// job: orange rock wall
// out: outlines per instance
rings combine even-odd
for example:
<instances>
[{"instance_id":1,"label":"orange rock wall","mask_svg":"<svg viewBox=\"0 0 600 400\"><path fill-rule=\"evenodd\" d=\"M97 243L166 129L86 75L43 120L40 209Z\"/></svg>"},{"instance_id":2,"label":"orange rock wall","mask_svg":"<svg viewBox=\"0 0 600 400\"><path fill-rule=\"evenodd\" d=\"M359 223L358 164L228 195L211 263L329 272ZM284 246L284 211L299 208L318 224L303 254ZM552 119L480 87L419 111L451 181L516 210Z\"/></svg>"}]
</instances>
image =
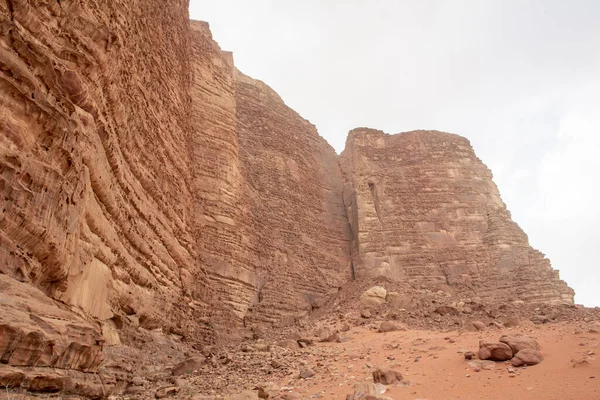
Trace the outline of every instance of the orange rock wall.
<instances>
[{"instance_id":1,"label":"orange rock wall","mask_svg":"<svg viewBox=\"0 0 600 400\"><path fill-rule=\"evenodd\" d=\"M297 316L334 291L349 278L349 232L342 201L341 173L334 150L317 134L315 128L287 107L270 88L235 71L232 55L222 51L212 37L207 23L188 21L187 2L53 2L16 0L0 4L0 103L0 190L3 195L0 222L0 273L27 284L101 322L106 341L119 341L115 321L151 329L161 327L200 340L213 340L233 333L245 323L276 321Z\"/></svg>"},{"instance_id":2,"label":"orange rock wall","mask_svg":"<svg viewBox=\"0 0 600 400\"><path fill-rule=\"evenodd\" d=\"M249 317L265 321L274 321L286 316L290 317L297 308L308 311L336 292L339 287L351 278L350 253L351 235L344 208L342 194L343 187L341 172L335 152L317 132L314 126L287 107L276 93L263 83L236 72L237 128L240 152L240 170L245 182L241 217L245 227L243 243L248 253L242 262L255 270L258 287Z\"/></svg>"},{"instance_id":3,"label":"orange rock wall","mask_svg":"<svg viewBox=\"0 0 600 400\"><path fill-rule=\"evenodd\" d=\"M235 70L232 55L219 49L206 23L188 20L187 1L72 1L12 0L0 2L0 351L2 369L32 366L67 368L82 373L99 366L102 345L128 343L130 328L162 329L194 341L217 341L236 334L243 325L288 322L320 306L353 276L384 275L416 285L439 287L491 297L547 301L572 300L572 294L541 253L530 248L525 235L511 220L486 167L476 157L465 138L434 132L416 132L391 137L370 129L353 131L341 159L309 123L288 107L270 87ZM102 386L91 380L92 390L102 392Z\"/></svg>"},{"instance_id":4,"label":"orange rock wall","mask_svg":"<svg viewBox=\"0 0 600 400\"><path fill-rule=\"evenodd\" d=\"M444 290L485 299L514 300L552 302L573 302L573 291L561 280L544 255L530 246L526 235L513 221L500 196L489 169L477 158L468 140L457 135L433 131L418 131L389 135L377 130L360 128L350 132L345 149L341 156L341 163L346 181L344 196L350 223L354 234L354 263L357 276L386 276L413 286Z\"/></svg>"}]
</instances>

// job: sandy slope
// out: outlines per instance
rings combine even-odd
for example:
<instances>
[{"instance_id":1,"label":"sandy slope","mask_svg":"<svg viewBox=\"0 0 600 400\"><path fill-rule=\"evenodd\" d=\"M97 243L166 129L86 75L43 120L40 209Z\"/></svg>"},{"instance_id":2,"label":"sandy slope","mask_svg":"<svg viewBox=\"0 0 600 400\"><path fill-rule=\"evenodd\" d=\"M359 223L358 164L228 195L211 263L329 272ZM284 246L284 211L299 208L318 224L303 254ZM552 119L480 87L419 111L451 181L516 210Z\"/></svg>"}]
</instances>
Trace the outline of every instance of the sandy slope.
<instances>
[{"instance_id":1,"label":"sandy slope","mask_svg":"<svg viewBox=\"0 0 600 400\"><path fill-rule=\"evenodd\" d=\"M280 383L294 386L294 391L307 398L319 397L326 399L344 399L356 382L372 380L371 371L378 366L396 369L402 372L406 385L391 386L385 395L397 399L428 399L432 400L451 399L600 399L600 364L594 353L599 352L600 334L590 330L585 324L563 323L522 328L459 333L454 332L410 331L378 333L360 327L352 331L352 339L342 344L319 344L324 348L307 359L307 364L316 368L317 376L301 383L297 380ZM545 360L537 366L518 368L514 377L509 377L508 363L496 363L494 370L483 370L476 372L471 369L460 352L466 350L477 351L479 339L498 340L501 334L520 333L532 336L540 343ZM587 359L587 363L574 365L574 360Z\"/></svg>"}]
</instances>

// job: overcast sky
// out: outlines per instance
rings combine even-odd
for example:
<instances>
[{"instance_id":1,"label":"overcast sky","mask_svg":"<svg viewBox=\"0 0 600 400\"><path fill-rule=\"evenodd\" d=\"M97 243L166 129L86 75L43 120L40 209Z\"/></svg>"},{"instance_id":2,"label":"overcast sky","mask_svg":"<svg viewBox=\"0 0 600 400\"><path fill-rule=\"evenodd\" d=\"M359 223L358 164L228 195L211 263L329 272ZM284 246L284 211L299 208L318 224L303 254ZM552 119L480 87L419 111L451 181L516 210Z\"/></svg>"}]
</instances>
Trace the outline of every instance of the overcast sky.
<instances>
[{"instance_id":1,"label":"overcast sky","mask_svg":"<svg viewBox=\"0 0 600 400\"><path fill-rule=\"evenodd\" d=\"M576 290L576 303L600 307L600 48L600 1L552 0L472 0L356 1L316 0L190 0L190 17L210 22L213 35L223 49L234 51L235 65L245 73L270 85L293 109L312 122L339 154L343 149L348 130L363 125L393 133L417 129L434 129L461 134L470 140L480 158L490 167L506 204L535 247L547 255L569 285Z\"/></svg>"}]
</instances>

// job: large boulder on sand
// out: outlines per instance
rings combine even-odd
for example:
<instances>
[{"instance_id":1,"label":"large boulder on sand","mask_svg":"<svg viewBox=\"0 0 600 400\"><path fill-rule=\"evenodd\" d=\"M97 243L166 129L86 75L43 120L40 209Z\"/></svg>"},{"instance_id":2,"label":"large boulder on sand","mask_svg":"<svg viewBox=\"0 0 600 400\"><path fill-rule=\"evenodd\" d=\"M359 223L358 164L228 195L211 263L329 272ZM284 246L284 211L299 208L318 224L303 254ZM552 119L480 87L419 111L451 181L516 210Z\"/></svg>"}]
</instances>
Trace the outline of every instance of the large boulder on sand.
<instances>
[{"instance_id":1,"label":"large boulder on sand","mask_svg":"<svg viewBox=\"0 0 600 400\"><path fill-rule=\"evenodd\" d=\"M543 357L539 351L535 349L528 348L524 348L517 353L511 360L511 365L518 367L524 365L534 365L538 364L543 361Z\"/></svg>"},{"instance_id":2,"label":"large boulder on sand","mask_svg":"<svg viewBox=\"0 0 600 400\"><path fill-rule=\"evenodd\" d=\"M528 336L520 335L503 335L499 341L508 345L511 349L514 355L518 353L521 350L525 349L540 350L540 346L536 340Z\"/></svg>"},{"instance_id":3,"label":"large boulder on sand","mask_svg":"<svg viewBox=\"0 0 600 400\"><path fill-rule=\"evenodd\" d=\"M378 369L372 372L374 383L380 383L384 385L391 385L403 380L403 377L401 373L397 371L389 369Z\"/></svg>"},{"instance_id":4,"label":"large boulder on sand","mask_svg":"<svg viewBox=\"0 0 600 400\"><path fill-rule=\"evenodd\" d=\"M485 360L502 361L510 360L513 356L512 350L507 344L498 342L489 342L482 340L479 343L479 350L478 355L481 360Z\"/></svg>"},{"instance_id":5,"label":"large boulder on sand","mask_svg":"<svg viewBox=\"0 0 600 400\"><path fill-rule=\"evenodd\" d=\"M364 304L368 305L375 306L385 303L386 301L387 292L386 289L380 286L374 286L369 289L363 293L360 297L360 301Z\"/></svg>"},{"instance_id":6,"label":"large boulder on sand","mask_svg":"<svg viewBox=\"0 0 600 400\"><path fill-rule=\"evenodd\" d=\"M378 329L378 332L382 333L402 330L406 330L406 328L404 325L390 321L383 321Z\"/></svg>"}]
</instances>

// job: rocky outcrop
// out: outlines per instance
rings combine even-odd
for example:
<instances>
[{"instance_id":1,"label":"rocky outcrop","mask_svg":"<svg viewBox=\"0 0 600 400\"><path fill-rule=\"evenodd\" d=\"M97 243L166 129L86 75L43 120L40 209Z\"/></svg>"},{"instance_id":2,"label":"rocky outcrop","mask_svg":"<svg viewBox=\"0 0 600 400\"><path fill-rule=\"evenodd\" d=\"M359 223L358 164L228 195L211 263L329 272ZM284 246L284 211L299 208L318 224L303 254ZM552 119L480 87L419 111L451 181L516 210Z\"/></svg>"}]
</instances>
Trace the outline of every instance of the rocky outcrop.
<instances>
[{"instance_id":1,"label":"rocky outcrop","mask_svg":"<svg viewBox=\"0 0 600 400\"><path fill-rule=\"evenodd\" d=\"M391 135L372 129L360 128L350 132L340 160L345 179L344 199L354 238L354 266L357 277L385 276L411 285L479 297L487 301L496 299L550 302L573 302L573 291L561 280L544 255L530 246L526 235L511 219L487 168L476 156L468 140L457 135L433 131L417 131Z\"/></svg>"}]
</instances>

